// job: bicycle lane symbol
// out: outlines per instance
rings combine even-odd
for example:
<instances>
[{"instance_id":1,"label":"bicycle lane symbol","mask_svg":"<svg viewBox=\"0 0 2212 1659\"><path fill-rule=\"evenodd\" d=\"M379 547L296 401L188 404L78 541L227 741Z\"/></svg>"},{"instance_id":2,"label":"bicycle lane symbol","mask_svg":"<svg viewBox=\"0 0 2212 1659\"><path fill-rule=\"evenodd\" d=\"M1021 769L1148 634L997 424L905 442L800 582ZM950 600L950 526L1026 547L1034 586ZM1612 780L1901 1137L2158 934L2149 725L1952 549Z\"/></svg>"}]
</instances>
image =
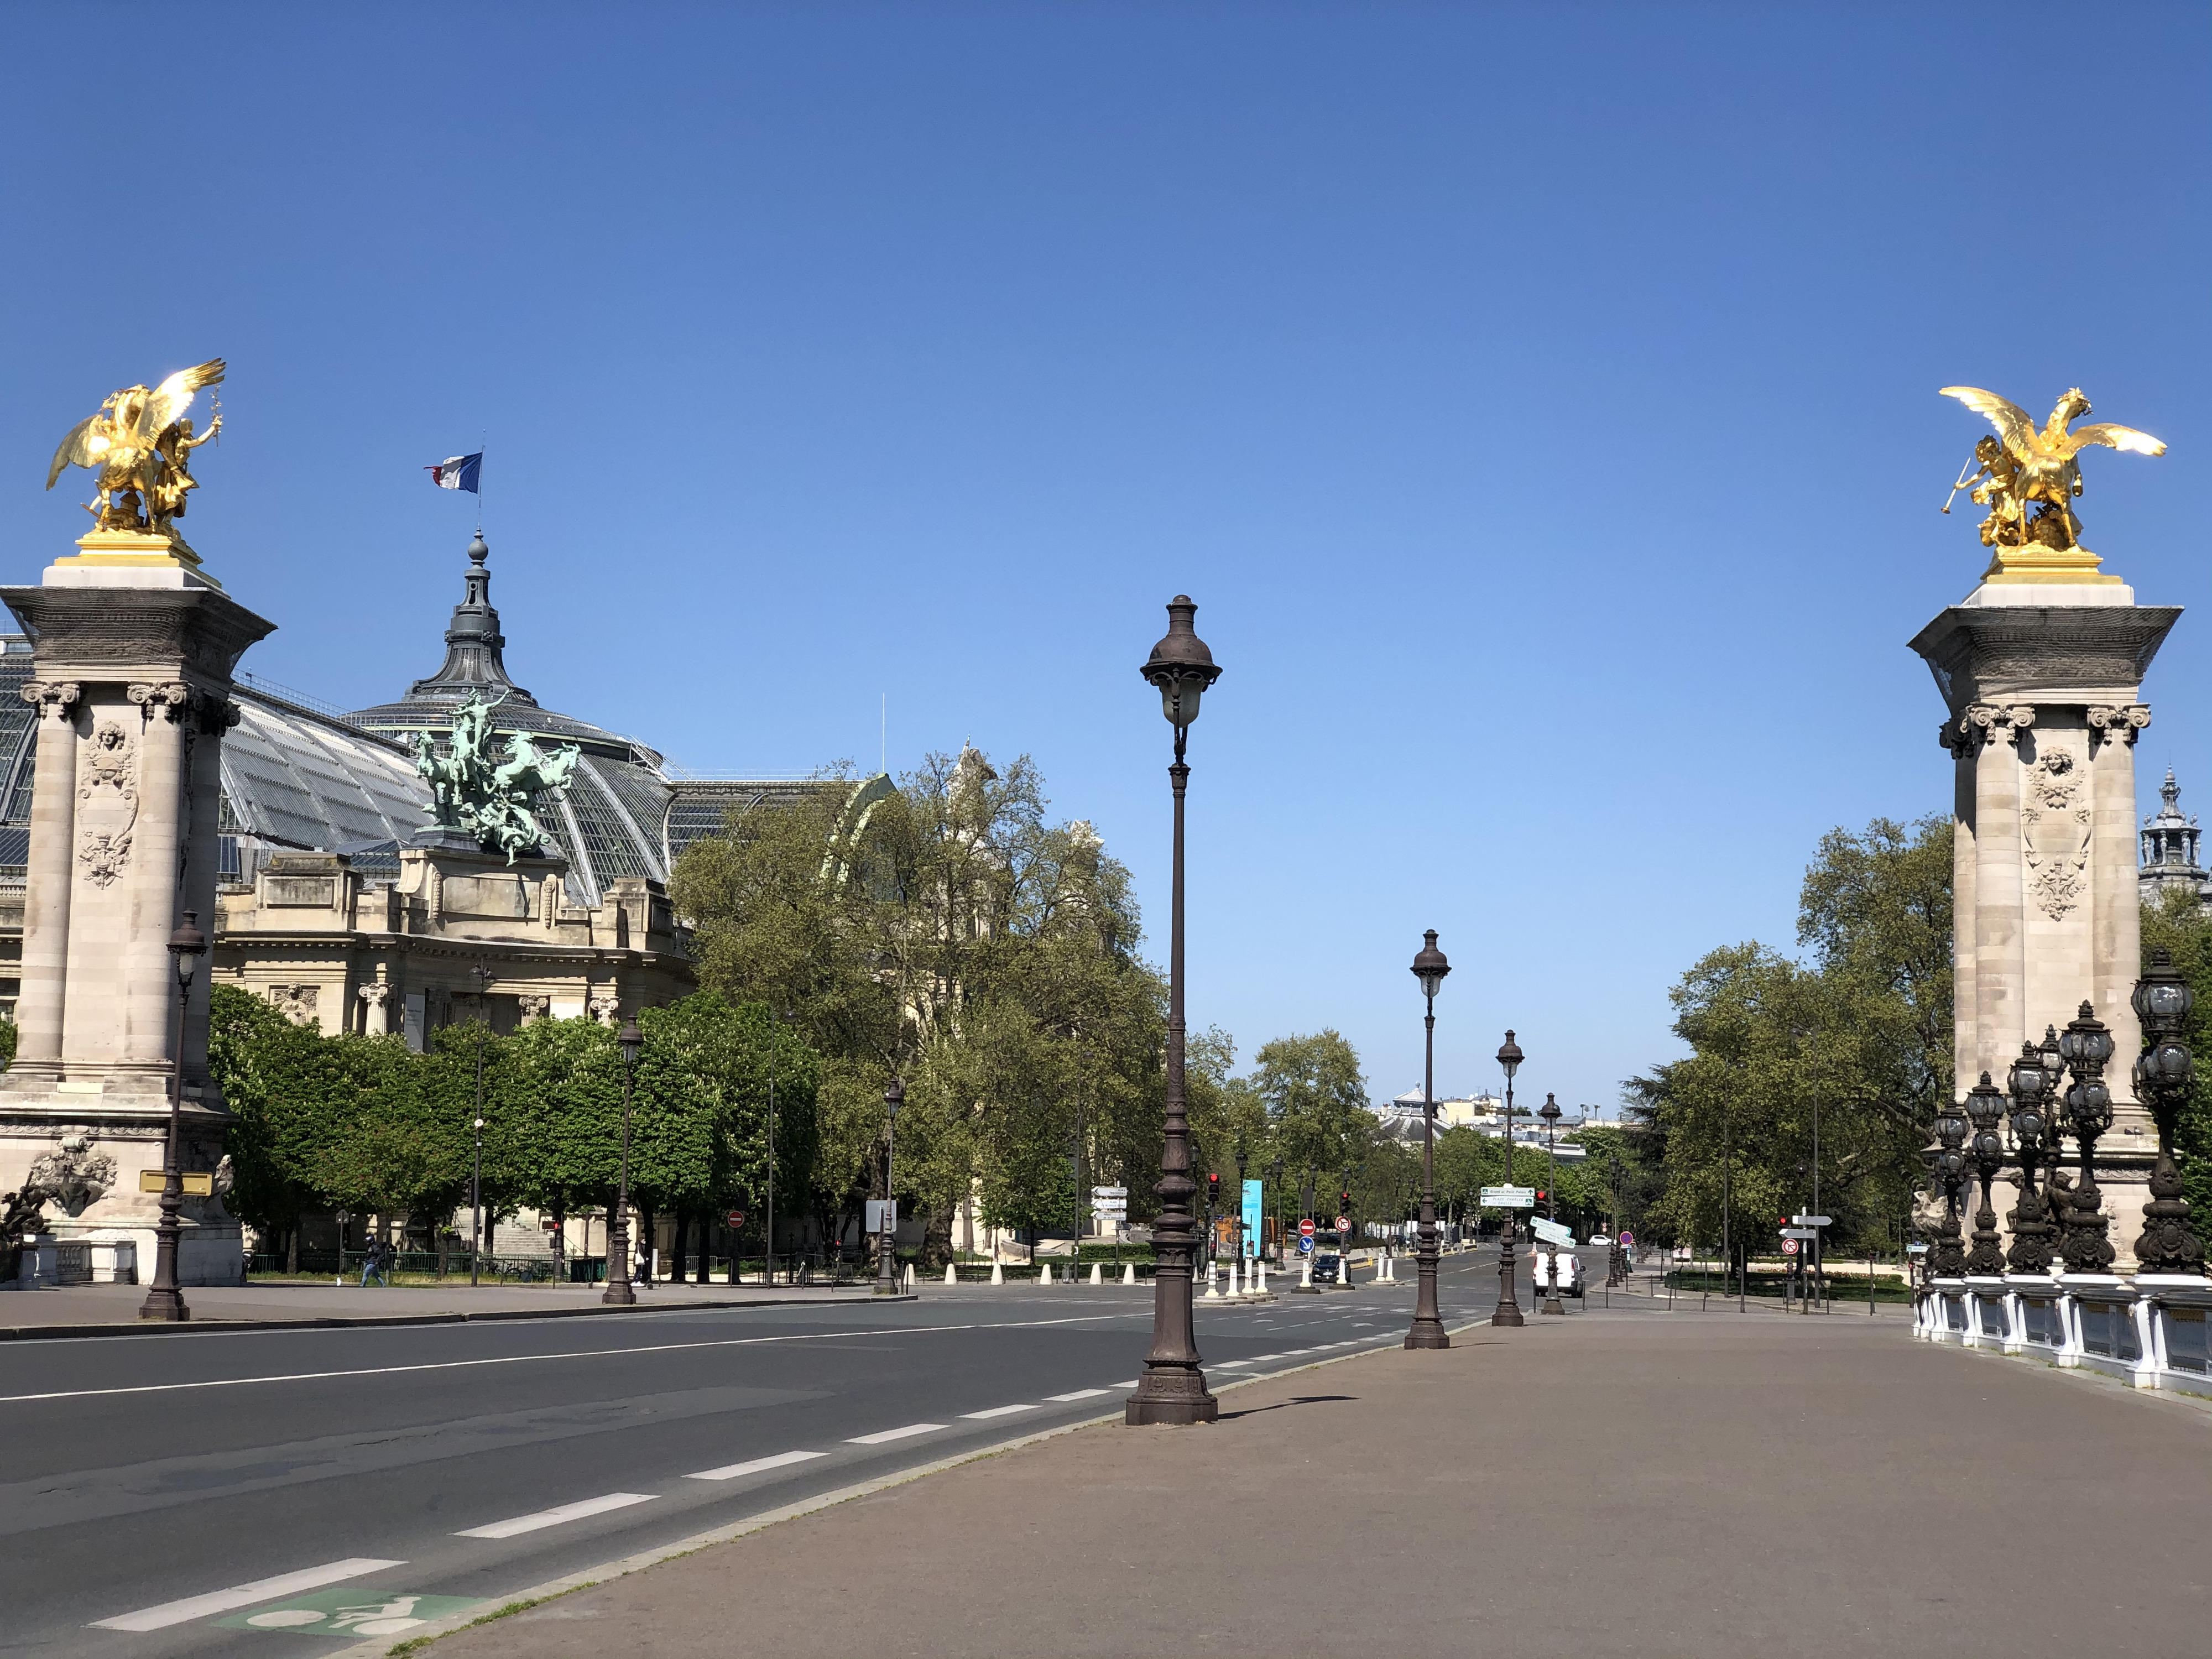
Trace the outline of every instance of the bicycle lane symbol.
<instances>
[{"instance_id":1,"label":"bicycle lane symbol","mask_svg":"<svg viewBox=\"0 0 2212 1659\"><path fill-rule=\"evenodd\" d=\"M480 1599L405 1593L364 1593L357 1589L339 1589L291 1598L277 1604L215 1621L219 1626L295 1634L325 1634L339 1637L401 1635L432 1620L480 1605Z\"/></svg>"}]
</instances>

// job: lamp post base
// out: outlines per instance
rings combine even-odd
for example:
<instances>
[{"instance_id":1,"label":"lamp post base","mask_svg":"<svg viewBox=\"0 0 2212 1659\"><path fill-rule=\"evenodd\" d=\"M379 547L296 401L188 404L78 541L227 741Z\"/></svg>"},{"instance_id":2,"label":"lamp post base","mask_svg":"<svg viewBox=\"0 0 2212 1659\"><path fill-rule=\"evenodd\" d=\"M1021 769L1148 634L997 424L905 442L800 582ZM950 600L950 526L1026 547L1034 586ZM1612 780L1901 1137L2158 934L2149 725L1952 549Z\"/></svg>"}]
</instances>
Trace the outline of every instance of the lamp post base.
<instances>
[{"instance_id":1,"label":"lamp post base","mask_svg":"<svg viewBox=\"0 0 2212 1659\"><path fill-rule=\"evenodd\" d=\"M1547 1298L1540 1311L1542 1316L1565 1316L1565 1310L1560 1301L1555 1295Z\"/></svg>"},{"instance_id":2,"label":"lamp post base","mask_svg":"<svg viewBox=\"0 0 2212 1659\"><path fill-rule=\"evenodd\" d=\"M1438 1318L1417 1319L1409 1330L1403 1345L1407 1349L1432 1350L1448 1349L1451 1346L1449 1337Z\"/></svg>"},{"instance_id":3,"label":"lamp post base","mask_svg":"<svg viewBox=\"0 0 2212 1659\"><path fill-rule=\"evenodd\" d=\"M137 1316L140 1320L173 1322L189 1322L191 1315L179 1290L173 1286L156 1286L150 1289Z\"/></svg>"},{"instance_id":4,"label":"lamp post base","mask_svg":"<svg viewBox=\"0 0 2212 1659\"><path fill-rule=\"evenodd\" d=\"M1214 1422L1218 1417L1218 1402L1207 1389L1202 1374L1196 1367L1148 1363L1138 1390L1125 1404L1126 1425L1183 1425Z\"/></svg>"}]
</instances>

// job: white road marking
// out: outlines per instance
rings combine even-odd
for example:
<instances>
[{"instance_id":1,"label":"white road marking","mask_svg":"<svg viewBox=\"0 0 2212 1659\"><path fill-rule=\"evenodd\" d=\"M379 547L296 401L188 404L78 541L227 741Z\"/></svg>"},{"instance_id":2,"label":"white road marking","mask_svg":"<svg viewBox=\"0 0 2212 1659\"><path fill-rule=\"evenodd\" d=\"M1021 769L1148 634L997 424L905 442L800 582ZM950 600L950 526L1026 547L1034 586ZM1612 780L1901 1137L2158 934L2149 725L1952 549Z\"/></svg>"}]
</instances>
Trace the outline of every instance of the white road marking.
<instances>
[{"instance_id":1,"label":"white road marking","mask_svg":"<svg viewBox=\"0 0 2212 1659\"><path fill-rule=\"evenodd\" d=\"M1139 1382L1134 1379L1115 1383L1112 1387L1117 1389L1137 1389L1139 1385Z\"/></svg>"},{"instance_id":2,"label":"white road marking","mask_svg":"<svg viewBox=\"0 0 2212 1659\"><path fill-rule=\"evenodd\" d=\"M850 1340L854 1333L849 1330L714 1340L636 1346L338 1370L245 1377L42 1392L0 1397L0 1404L129 1395L271 1383L337 1379L574 1359L601 1358L736 1346ZM866 1333L871 1336L942 1334L981 1329L1046 1328L1115 1319L1121 1316L1107 1314L1039 1320L969 1322L934 1327L888 1328Z\"/></svg>"},{"instance_id":3,"label":"white road marking","mask_svg":"<svg viewBox=\"0 0 2212 1659\"><path fill-rule=\"evenodd\" d=\"M350 1558L97 1621L89 1627L140 1632L149 1632L287 1595L319 1588L405 1564L402 1561L365 1558Z\"/></svg>"},{"instance_id":4,"label":"white road marking","mask_svg":"<svg viewBox=\"0 0 2212 1659\"><path fill-rule=\"evenodd\" d=\"M652 1500L653 1495L617 1492L508 1519L484 1526L457 1532L456 1536L501 1540Z\"/></svg>"},{"instance_id":5,"label":"white road marking","mask_svg":"<svg viewBox=\"0 0 2212 1659\"><path fill-rule=\"evenodd\" d=\"M807 1450L795 1450L686 1475L685 1479L717 1481L738 1478L749 1474L791 1465L826 1456L826 1453Z\"/></svg>"},{"instance_id":6,"label":"white road marking","mask_svg":"<svg viewBox=\"0 0 2212 1659\"><path fill-rule=\"evenodd\" d=\"M1037 1405L1030 1403L1019 1403L962 1414L963 1419L978 1420L994 1419L1040 1408Z\"/></svg>"},{"instance_id":7,"label":"white road marking","mask_svg":"<svg viewBox=\"0 0 2212 1659\"><path fill-rule=\"evenodd\" d=\"M1213 1368L1217 1370L1234 1369L1248 1367L1255 1362L1246 1360L1238 1360L1235 1361L1222 1362Z\"/></svg>"},{"instance_id":8,"label":"white road marking","mask_svg":"<svg viewBox=\"0 0 2212 1659\"><path fill-rule=\"evenodd\" d=\"M1090 1388L1048 1396L1048 1400L1054 1402L1065 1403L1105 1395L1111 1391L1102 1388Z\"/></svg>"},{"instance_id":9,"label":"white road marking","mask_svg":"<svg viewBox=\"0 0 2212 1659\"><path fill-rule=\"evenodd\" d=\"M899 1428L849 1438L846 1443L876 1445L942 1430L947 1425L932 1423L919 1423Z\"/></svg>"}]
</instances>

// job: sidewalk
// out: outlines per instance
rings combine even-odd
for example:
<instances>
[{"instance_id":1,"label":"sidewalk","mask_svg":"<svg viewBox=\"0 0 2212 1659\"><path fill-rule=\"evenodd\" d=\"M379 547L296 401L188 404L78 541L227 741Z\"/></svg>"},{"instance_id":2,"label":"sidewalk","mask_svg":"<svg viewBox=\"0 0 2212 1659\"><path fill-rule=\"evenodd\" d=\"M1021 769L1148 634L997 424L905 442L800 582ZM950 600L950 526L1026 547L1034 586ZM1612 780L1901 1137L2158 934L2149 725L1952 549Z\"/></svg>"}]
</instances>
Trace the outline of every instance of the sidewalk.
<instances>
[{"instance_id":1,"label":"sidewalk","mask_svg":"<svg viewBox=\"0 0 2212 1659\"><path fill-rule=\"evenodd\" d=\"M462 1278L444 1286L361 1289L356 1285L250 1284L242 1287L189 1287L183 1292L192 1317L183 1328L138 1322L137 1310L148 1293L143 1285L96 1285L57 1289L0 1291L0 1340L135 1330L186 1329L240 1324L351 1324L538 1316L618 1315L625 1310L602 1306L603 1285L471 1285ZM869 1285L834 1291L828 1288L659 1285L637 1287L637 1309L706 1308L865 1302L872 1297Z\"/></svg>"},{"instance_id":2,"label":"sidewalk","mask_svg":"<svg viewBox=\"0 0 2212 1659\"><path fill-rule=\"evenodd\" d=\"M1164 1651L1735 1658L1845 1659L1960 1650L2012 1656L2173 1656L2204 1650L2212 1411L1985 1355L1920 1345L1880 1319L1750 1320L1720 1314L1599 1316L1460 1333L1448 1354L1384 1352L1224 1393L1220 1424L1177 1431L1092 1426L890 1487L439 1640L434 1659L672 1659L732 1650L779 1655L1098 1656Z\"/></svg>"}]
</instances>

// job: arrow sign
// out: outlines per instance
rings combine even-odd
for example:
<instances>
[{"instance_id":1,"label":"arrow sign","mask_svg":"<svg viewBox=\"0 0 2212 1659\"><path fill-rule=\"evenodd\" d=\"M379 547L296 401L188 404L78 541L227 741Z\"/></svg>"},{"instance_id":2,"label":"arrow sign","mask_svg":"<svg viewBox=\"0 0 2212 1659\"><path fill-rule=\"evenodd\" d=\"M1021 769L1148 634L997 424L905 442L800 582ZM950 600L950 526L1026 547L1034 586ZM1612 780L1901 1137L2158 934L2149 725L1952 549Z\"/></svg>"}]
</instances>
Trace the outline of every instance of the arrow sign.
<instances>
[{"instance_id":1,"label":"arrow sign","mask_svg":"<svg viewBox=\"0 0 2212 1659\"><path fill-rule=\"evenodd\" d=\"M1823 1215L1806 1215L1799 1214L1791 1216L1791 1222L1796 1226L1817 1228L1832 1224L1832 1218Z\"/></svg>"},{"instance_id":2,"label":"arrow sign","mask_svg":"<svg viewBox=\"0 0 2212 1659\"><path fill-rule=\"evenodd\" d=\"M1790 1240L1812 1240L1819 1237L1818 1229L1811 1227L1790 1227L1780 1230L1782 1237Z\"/></svg>"},{"instance_id":3,"label":"arrow sign","mask_svg":"<svg viewBox=\"0 0 2212 1659\"><path fill-rule=\"evenodd\" d=\"M1541 1218L1533 1218L1530 1225L1538 1241L1558 1246L1571 1247L1575 1243L1571 1229L1562 1224L1558 1224Z\"/></svg>"}]
</instances>

